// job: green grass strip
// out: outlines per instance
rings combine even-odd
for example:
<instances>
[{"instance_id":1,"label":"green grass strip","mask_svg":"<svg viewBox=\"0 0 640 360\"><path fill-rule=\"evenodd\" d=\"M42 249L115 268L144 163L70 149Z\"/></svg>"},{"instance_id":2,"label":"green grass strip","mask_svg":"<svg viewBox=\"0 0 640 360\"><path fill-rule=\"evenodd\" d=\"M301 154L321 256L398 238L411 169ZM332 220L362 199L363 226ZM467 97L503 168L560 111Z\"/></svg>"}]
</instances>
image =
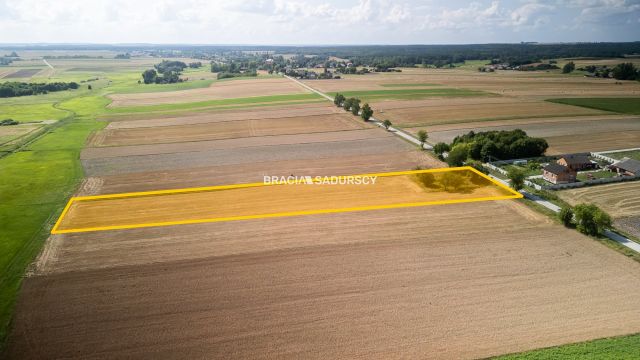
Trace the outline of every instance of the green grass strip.
<instances>
[{"instance_id":1,"label":"green grass strip","mask_svg":"<svg viewBox=\"0 0 640 360\"><path fill-rule=\"evenodd\" d=\"M67 117L50 127L47 132L22 148L0 159L0 197L1 201L0 206L0 353L5 342L13 307L25 270L38 253L49 233L49 227L62 210L68 198L75 190L83 177L83 171L79 158L81 149L90 133L103 127L107 123L95 121L95 114L102 112L108 101L100 96L84 96L56 104L56 108L67 113Z\"/></svg>"},{"instance_id":2,"label":"green grass strip","mask_svg":"<svg viewBox=\"0 0 640 360\"><path fill-rule=\"evenodd\" d=\"M521 360L584 359L615 359L619 360L632 359L638 359L638 349L640 349L640 334L635 334L627 336L608 338L584 342L542 349L526 352L495 357L491 359L502 360L508 360L517 359Z\"/></svg>"},{"instance_id":3,"label":"green grass strip","mask_svg":"<svg viewBox=\"0 0 640 360\"><path fill-rule=\"evenodd\" d=\"M640 98L557 98L555 99L548 99L549 102L564 104L583 107L614 112L628 114L640 115Z\"/></svg>"}]
</instances>

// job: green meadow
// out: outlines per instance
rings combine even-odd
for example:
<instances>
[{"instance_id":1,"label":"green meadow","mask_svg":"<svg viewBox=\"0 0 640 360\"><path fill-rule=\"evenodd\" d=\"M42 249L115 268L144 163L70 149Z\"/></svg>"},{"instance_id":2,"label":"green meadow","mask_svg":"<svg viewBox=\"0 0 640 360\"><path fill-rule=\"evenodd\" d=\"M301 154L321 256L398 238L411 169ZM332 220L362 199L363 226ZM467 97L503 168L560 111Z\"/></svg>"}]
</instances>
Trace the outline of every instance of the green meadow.
<instances>
[{"instance_id":1,"label":"green meadow","mask_svg":"<svg viewBox=\"0 0 640 360\"><path fill-rule=\"evenodd\" d=\"M495 357L490 359L501 360L541 360L564 359L605 359L630 360L639 358L640 340L640 334L602 339L536 350L520 353Z\"/></svg>"},{"instance_id":2,"label":"green meadow","mask_svg":"<svg viewBox=\"0 0 640 360\"><path fill-rule=\"evenodd\" d=\"M552 102L589 108L614 112L628 114L640 115L640 98L559 98L557 99L550 99L546 101Z\"/></svg>"}]
</instances>

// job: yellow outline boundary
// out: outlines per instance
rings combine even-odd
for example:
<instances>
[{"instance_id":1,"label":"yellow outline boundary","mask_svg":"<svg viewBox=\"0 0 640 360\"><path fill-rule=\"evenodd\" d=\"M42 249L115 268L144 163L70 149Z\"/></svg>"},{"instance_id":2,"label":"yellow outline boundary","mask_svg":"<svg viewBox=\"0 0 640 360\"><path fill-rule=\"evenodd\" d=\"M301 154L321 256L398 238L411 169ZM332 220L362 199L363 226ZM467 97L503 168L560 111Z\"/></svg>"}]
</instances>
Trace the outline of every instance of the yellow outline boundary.
<instances>
[{"instance_id":1,"label":"yellow outline boundary","mask_svg":"<svg viewBox=\"0 0 640 360\"><path fill-rule=\"evenodd\" d=\"M405 175L424 173L458 171L464 170L473 172L512 194L503 196L472 198L468 199L446 200L373 206L332 209L324 209L241 216L174 221L125 225L106 226L76 229L58 230L61 223L74 201L80 201L147 196L165 195L183 193L203 192L265 186L281 186L287 184L271 183L251 183L165 190L138 192L90 196L71 197L52 229L51 234L58 234L112 230L117 230L189 224L268 218L335 213L411 207L476 202L522 198L523 195L500 182L495 180L483 173L470 166L458 167L379 173L337 176L337 178L352 177L381 177ZM305 183L305 180L298 180L294 183Z\"/></svg>"}]
</instances>

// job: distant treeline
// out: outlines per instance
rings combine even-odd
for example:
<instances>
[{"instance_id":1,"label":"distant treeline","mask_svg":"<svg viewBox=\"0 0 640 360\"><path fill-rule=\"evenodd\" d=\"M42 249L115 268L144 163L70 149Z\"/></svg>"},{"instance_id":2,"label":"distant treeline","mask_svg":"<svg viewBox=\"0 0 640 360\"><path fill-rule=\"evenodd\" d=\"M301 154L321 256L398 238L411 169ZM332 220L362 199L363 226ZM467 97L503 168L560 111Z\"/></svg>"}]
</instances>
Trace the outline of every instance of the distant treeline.
<instances>
[{"instance_id":1,"label":"distant treeline","mask_svg":"<svg viewBox=\"0 0 640 360\"><path fill-rule=\"evenodd\" d=\"M346 46L221 46L197 45L27 45L20 46L17 50L109 50L119 52L130 52L139 51L164 56L179 56L211 59L214 55L245 54L263 55L268 54L298 54L324 56L332 56L351 60L356 65L412 66L418 64L437 64L458 63L469 60L499 59L503 62L514 63L520 62L523 64L535 62L540 59L584 57L598 58L609 57L620 57L633 54L640 54L640 42L602 42L598 43L570 43L548 44L527 43L511 44L434 45L378 45Z\"/></svg>"},{"instance_id":2,"label":"distant treeline","mask_svg":"<svg viewBox=\"0 0 640 360\"><path fill-rule=\"evenodd\" d=\"M218 73L216 78L220 79L249 76L257 76L257 62L253 61L234 61L232 60L227 63L223 63L211 62L211 72Z\"/></svg>"},{"instance_id":3,"label":"distant treeline","mask_svg":"<svg viewBox=\"0 0 640 360\"><path fill-rule=\"evenodd\" d=\"M71 82L67 83L63 82L41 83L8 82L0 83L0 98L14 97L43 94L50 92L62 91L72 89L78 89L79 85L75 82Z\"/></svg>"}]
</instances>

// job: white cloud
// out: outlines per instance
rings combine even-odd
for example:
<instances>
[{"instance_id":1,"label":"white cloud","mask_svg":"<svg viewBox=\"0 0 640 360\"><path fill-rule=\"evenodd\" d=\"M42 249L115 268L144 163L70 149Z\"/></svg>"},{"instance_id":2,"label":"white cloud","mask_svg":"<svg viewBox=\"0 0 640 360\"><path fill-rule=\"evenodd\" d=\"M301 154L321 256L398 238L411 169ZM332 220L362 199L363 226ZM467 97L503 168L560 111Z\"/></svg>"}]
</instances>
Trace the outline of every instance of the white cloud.
<instances>
[{"instance_id":1,"label":"white cloud","mask_svg":"<svg viewBox=\"0 0 640 360\"><path fill-rule=\"evenodd\" d=\"M524 26L535 25L540 24L541 14L545 13L554 9L554 6L538 3L530 3L522 6L512 11L510 16L512 25L517 26ZM547 18L541 18L544 19L549 19Z\"/></svg>"},{"instance_id":2,"label":"white cloud","mask_svg":"<svg viewBox=\"0 0 640 360\"><path fill-rule=\"evenodd\" d=\"M0 42L117 42L196 43L294 43L305 44L324 43L453 43L518 41L526 29L527 40L550 41L569 41L640 40L640 0L556 0L518 1L478 0L471 2L459 0L236 0L91 0L0 0ZM585 29L590 29L589 34L600 34L598 38L585 38ZM613 26L615 34L610 33Z\"/></svg>"}]
</instances>

